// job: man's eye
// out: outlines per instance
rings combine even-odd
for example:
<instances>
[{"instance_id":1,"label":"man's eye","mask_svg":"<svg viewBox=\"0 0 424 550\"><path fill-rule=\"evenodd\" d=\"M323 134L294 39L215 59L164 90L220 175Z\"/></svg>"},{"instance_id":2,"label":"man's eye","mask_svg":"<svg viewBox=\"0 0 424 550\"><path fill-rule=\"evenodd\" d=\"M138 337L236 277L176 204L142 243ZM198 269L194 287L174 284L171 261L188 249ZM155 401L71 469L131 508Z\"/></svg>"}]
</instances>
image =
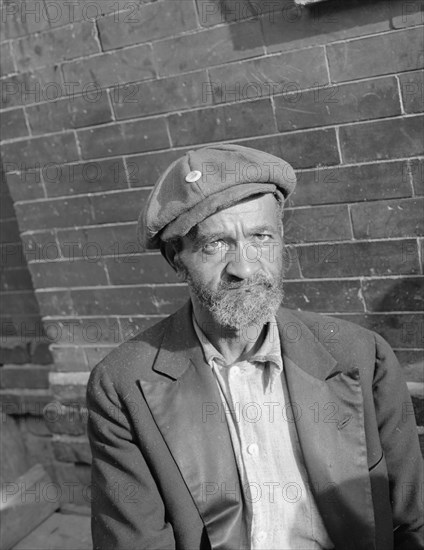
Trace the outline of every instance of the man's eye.
<instances>
[{"instance_id":1,"label":"man's eye","mask_svg":"<svg viewBox=\"0 0 424 550\"><path fill-rule=\"evenodd\" d=\"M255 239L261 242L265 241L272 238L271 235L267 234L256 234L255 237Z\"/></svg>"},{"instance_id":2,"label":"man's eye","mask_svg":"<svg viewBox=\"0 0 424 550\"><path fill-rule=\"evenodd\" d=\"M219 240L205 244L203 247L204 252L208 253L209 254L213 254L220 250L223 245L223 241Z\"/></svg>"}]
</instances>

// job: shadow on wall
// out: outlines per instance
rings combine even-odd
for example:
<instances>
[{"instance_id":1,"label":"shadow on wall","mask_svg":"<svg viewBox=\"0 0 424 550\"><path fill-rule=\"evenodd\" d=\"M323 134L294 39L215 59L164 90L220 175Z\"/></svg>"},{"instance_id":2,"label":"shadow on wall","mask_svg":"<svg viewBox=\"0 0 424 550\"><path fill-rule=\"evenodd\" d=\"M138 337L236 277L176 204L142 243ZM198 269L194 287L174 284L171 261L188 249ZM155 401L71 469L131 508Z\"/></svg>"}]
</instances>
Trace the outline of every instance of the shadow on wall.
<instances>
[{"instance_id":1,"label":"shadow on wall","mask_svg":"<svg viewBox=\"0 0 424 550\"><path fill-rule=\"evenodd\" d=\"M1 263L2 269L0 281L0 291L2 307L0 319L0 364L23 364L34 363L40 365L47 365L53 362L48 347L42 326L39 306L35 296L33 285L24 252L12 199L10 195L2 165L0 163L0 192L1 206L0 215Z\"/></svg>"}]
</instances>

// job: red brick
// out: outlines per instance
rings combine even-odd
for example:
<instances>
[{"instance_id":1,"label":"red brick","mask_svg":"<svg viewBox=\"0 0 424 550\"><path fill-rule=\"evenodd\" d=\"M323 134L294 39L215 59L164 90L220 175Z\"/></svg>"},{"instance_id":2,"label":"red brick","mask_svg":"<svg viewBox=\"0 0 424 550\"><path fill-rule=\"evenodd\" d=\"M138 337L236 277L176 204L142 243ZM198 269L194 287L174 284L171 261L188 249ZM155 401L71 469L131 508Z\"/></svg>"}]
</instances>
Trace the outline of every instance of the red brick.
<instances>
[{"instance_id":1,"label":"red brick","mask_svg":"<svg viewBox=\"0 0 424 550\"><path fill-rule=\"evenodd\" d=\"M102 195L96 195L91 198L91 202L94 210L94 219L96 223L103 223L126 222L137 221L139 215L150 193L147 189L135 189L121 193L119 192Z\"/></svg>"},{"instance_id":2,"label":"red brick","mask_svg":"<svg viewBox=\"0 0 424 550\"><path fill-rule=\"evenodd\" d=\"M351 243L317 244L310 246L303 246L297 248L302 273L305 278L331 278L365 276L399 275L404 274L420 274L420 265L416 240L405 240Z\"/></svg>"},{"instance_id":3,"label":"red brick","mask_svg":"<svg viewBox=\"0 0 424 550\"><path fill-rule=\"evenodd\" d=\"M132 317L120 317L120 322L122 329L123 337L125 340L132 337L139 332L143 331L157 323L165 316L150 316L140 317L134 316Z\"/></svg>"},{"instance_id":4,"label":"red brick","mask_svg":"<svg viewBox=\"0 0 424 550\"><path fill-rule=\"evenodd\" d=\"M115 14L116 19L119 20L130 17L133 12L137 13L138 4L150 2L152 0L134 0L130 2L126 0L115 0L112 2L105 2L105 0L90 0L90 1L62 3L52 2L46 2L46 10L47 17L52 27L62 26L83 20L98 19L107 14L111 13Z\"/></svg>"},{"instance_id":5,"label":"red brick","mask_svg":"<svg viewBox=\"0 0 424 550\"><path fill-rule=\"evenodd\" d=\"M93 22L89 21L85 21L77 24L49 31L42 34L29 35L13 42L13 50L19 71L24 71L34 67L38 67L55 64L56 63L99 52L100 49L95 37L95 27Z\"/></svg>"},{"instance_id":6,"label":"red brick","mask_svg":"<svg viewBox=\"0 0 424 550\"><path fill-rule=\"evenodd\" d=\"M1 126L1 139L6 140L13 139L25 136L28 136L28 130L26 125L24 113L23 109L19 108L3 112L1 116L2 121Z\"/></svg>"},{"instance_id":7,"label":"red brick","mask_svg":"<svg viewBox=\"0 0 424 550\"><path fill-rule=\"evenodd\" d=\"M48 374L51 367L31 365L5 365L0 368L0 388L4 389L11 388L31 388L35 389L48 388L49 384Z\"/></svg>"},{"instance_id":8,"label":"red brick","mask_svg":"<svg viewBox=\"0 0 424 550\"><path fill-rule=\"evenodd\" d=\"M90 473L91 469L89 465L81 464L74 464L55 462L54 468L60 487L58 490L60 497L61 508L68 502L75 506L79 505L86 506L90 506L91 500L91 488Z\"/></svg>"},{"instance_id":9,"label":"red brick","mask_svg":"<svg viewBox=\"0 0 424 550\"><path fill-rule=\"evenodd\" d=\"M416 195L424 195L424 159L414 159L410 161L411 169L412 180L413 180L414 191Z\"/></svg>"},{"instance_id":10,"label":"red brick","mask_svg":"<svg viewBox=\"0 0 424 550\"><path fill-rule=\"evenodd\" d=\"M44 198L45 196L43 185L41 179L40 170L33 172L9 173L6 176L10 193L14 201L28 200Z\"/></svg>"},{"instance_id":11,"label":"red brick","mask_svg":"<svg viewBox=\"0 0 424 550\"><path fill-rule=\"evenodd\" d=\"M61 251L64 257L71 258L79 257L83 256L91 259L99 255L112 255L116 257L141 251L136 236L136 223L130 224L120 225L91 227L74 230L75 229L59 230L57 233Z\"/></svg>"},{"instance_id":12,"label":"red brick","mask_svg":"<svg viewBox=\"0 0 424 550\"><path fill-rule=\"evenodd\" d=\"M344 312L360 312L364 310L362 302L360 298L360 285L359 281L312 281L286 282L284 304L286 307L327 313Z\"/></svg>"},{"instance_id":13,"label":"red brick","mask_svg":"<svg viewBox=\"0 0 424 550\"><path fill-rule=\"evenodd\" d=\"M389 19L390 13L388 3L375 3L365 4L359 0L350 0L347 5L323 3L317 3L306 6L291 4L282 5L279 11L275 10L261 18L268 52L302 48L319 44L325 44L354 37L386 31L390 29Z\"/></svg>"},{"instance_id":14,"label":"red brick","mask_svg":"<svg viewBox=\"0 0 424 550\"><path fill-rule=\"evenodd\" d=\"M284 215L285 238L287 242L327 241L352 239L348 209L346 205L336 206L321 206L308 208L286 209Z\"/></svg>"},{"instance_id":15,"label":"red brick","mask_svg":"<svg viewBox=\"0 0 424 550\"><path fill-rule=\"evenodd\" d=\"M409 278L391 279L376 279L363 281L362 286L362 291L368 311L424 311L424 286L422 283L422 277L407 277Z\"/></svg>"},{"instance_id":16,"label":"red brick","mask_svg":"<svg viewBox=\"0 0 424 550\"><path fill-rule=\"evenodd\" d=\"M66 437L66 436L59 439L55 439L51 442L56 460L64 462L76 462L80 464L91 464L91 455L90 446L87 438Z\"/></svg>"},{"instance_id":17,"label":"red brick","mask_svg":"<svg viewBox=\"0 0 424 550\"><path fill-rule=\"evenodd\" d=\"M76 128L104 123L112 120L112 114L108 99L105 91L98 90L91 94L87 94L82 96L39 104L31 107L27 107L27 112L30 126L32 130L33 134L41 134Z\"/></svg>"},{"instance_id":18,"label":"red brick","mask_svg":"<svg viewBox=\"0 0 424 550\"><path fill-rule=\"evenodd\" d=\"M291 279L300 279L302 278L297 250L293 245L288 245L285 247L284 262L285 269L284 273L284 277L286 280Z\"/></svg>"},{"instance_id":19,"label":"red brick","mask_svg":"<svg viewBox=\"0 0 424 550\"><path fill-rule=\"evenodd\" d=\"M153 119L145 119L138 121L118 124L87 130L78 131L78 138L81 144L82 157L85 159L104 157L112 155L131 154L165 148L169 147L169 140L165 120L160 118Z\"/></svg>"},{"instance_id":20,"label":"red brick","mask_svg":"<svg viewBox=\"0 0 424 550\"><path fill-rule=\"evenodd\" d=\"M13 202L10 194L6 193L0 195L0 220L12 219L16 217Z\"/></svg>"},{"instance_id":21,"label":"red brick","mask_svg":"<svg viewBox=\"0 0 424 550\"><path fill-rule=\"evenodd\" d=\"M272 107L269 98L257 101L247 102L176 114L168 116L169 129L173 146L183 146L194 144L268 134L276 131Z\"/></svg>"},{"instance_id":22,"label":"red brick","mask_svg":"<svg viewBox=\"0 0 424 550\"><path fill-rule=\"evenodd\" d=\"M0 220L0 243L18 243L20 238L19 233L19 229L17 223L15 219L8 220ZM11 253L10 248L8 248L3 250L8 255Z\"/></svg>"},{"instance_id":23,"label":"red brick","mask_svg":"<svg viewBox=\"0 0 424 550\"><path fill-rule=\"evenodd\" d=\"M119 86L110 91L115 113L117 119L123 119L173 111L199 106L204 106L211 103L211 99L203 96L208 82L206 71L200 71L186 75L167 78L123 86Z\"/></svg>"},{"instance_id":24,"label":"red brick","mask_svg":"<svg viewBox=\"0 0 424 550\"><path fill-rule=\"evenodd\" d=\"M398 29L422 24L424 23L423 6L422 0L407 0L394 3L391 5L392 17L391 23L393 28Z\"/></svg>"},{"instance_id":25,"label":"red brick","mask_svg":"<svg viewBox=\"0 0 424 550\"><path fill-rule=\"evenodd\" d=\"M52 197L76 194L91 193L122 188L127 188L127 179L123 159L118 158L114 159L73 164L53 164L44 166L42 172L45 187L48 196Z\"/></svg>"},{"instance_id":26,"label":"red brick","mask_svg":"<svg viewBox=\"0 0 424 550\"><path fill-rule=\"evenodd\" d=\"M111 318L93 318L91 317L87 319L76 318L54 319L45 321L45 329L51 342L56 345L70 345L80 346L109 343L112 344L118 344L122 339L119 323L117 317Z\"/></svg>"},{"instance_id":27,"label":"red brick","mask_svg":"<svg viewBox=\"0 0 424 550\"><path fill-rule=\"evenodd\" d=\"M403 104L406 113L416 113L424 111L424 71L417 71L399 75Z\"/></svg>"},{"instance_id":28,"label":"red brick","mask_svg":"<svg viewBox=\"0 0 424 550\"><path fill-rule=\"evenodd\" d=\"M98 25L102 47L106 51L134 44L153 41L186 31L196 29L197 25L194 3L185 1L179 2L172 0L165 0L161 2L138 6L138 9L118 15L114 13L99 19Z\"/></svg>"},{"instance_id":29,"label":"red brick","mask_svg":"<svg viewBox=\"0 0 424 550\"><path fill-rule=\"evenodd\" d=\"M1 294L2 309L11 315L17 314L20 315L24 313L32 315L39 315L39 307L32 288L31 290L20 290L15 292L9 291Z\"/></svg>"},{"instance_id":30,"label":"red brick","mask_svg":"<svg viewBox=\"0 0 424 550\"><path fill-rule=\"evenodd\" d=\"M44 3L39 0L5 0L0 7L0 14L2 25L2 31L5 39L15 38L49 29L49 23L47 15L44 8Z\"/></svg>"},{"instance_id":31,"label":"red brick","mask_svg":"<svg viewBox=\"0 0 424 550\"><path fill-rule=\"evenodd\" d=\"M325 130L319 130L282 135L278 135L266 138L259 138L243 141L242 145L259 149L283 158L295 168L307 168L320 165L333 165L339 163L339 157L335 132L334 128Z\"/></svg>"},{"instance_id":32,"label":"red brick","mask_svg":"<svg viewBox=\"0 0 424 550\"><path fill-rule=\"evenodd\" d=\"M31 289L33 288L30 274L27 268L15 268L11 269L3 269L0 273L0 286L1 290L20 290Z\"/></svg>"},{"instance_id":33,"label":"red brick","mask_svg":"<svg viewBox=\"0 0 424 550\"><path fill-rule=\"evenodd\" d=\"M46 425L49 431L54 434L83 435L86 433L86 429L88 414L86 407L76 406L65 406L58 402L53 401L46 406L43 414Z\"/></svg>"},{"instance_id":34,"label":"red brick","mask_svg":"<svg viewBox=\"0 0 424 550\"><path fill-rule=\"evenodd\" d=\"M385 201L369 204L366 203L353 205L351 209L354 237L359 239L368 238L381 238L410 237L419 236L424 234L424 222L423 213L424 199L408 199L396 201Z\"/></svg>"},{"instance_id":35,"label":"red brick","mask_svg":"<svg viewBox=\"0 0 424 550\"><path fill-rule=\"evenodd\" d=\"M26 415L41 416L45 405L50 402L52 396L50 392L44 389L22 389L14 390L10 389L8 390L3 390L0 395L0 406L5 413L13 415Z\"/></svg>"},{"instance_id":36,"label":"red brick","mask_svg":"<svg viewBox=\"0 0 424 550\"><path fill-rule=\"evenodd\" d=\"M45 288L61 286L66 287L74 287L96 285L104 285L108 283L103 263L99 261L89 261L85 259L69 261L43 262L30 263L29 268L32 275L35 286Z\"/></svg>"},{"instance_id":37,"label":"red brick","mask_svg":"<svg viewBox=\"0 0 424 550\"><path fill-rule=\"evenodd\" d=\"M371 200L378 200L384 198L398 198L411 196L412 191L409 179L407 163L403 162L391 162L353 166L337 166L329 168L318 168L314 170L303 171L297 172L297 185L295 191L290 198L290 204L296 206L345 202L355 202Z\"/></svg>"},{"instance_id":38,"label":"red brick","mask_svg":"<svg viewBox=\"0 0 424 550\"><path fill-rule=\"evenodd\" d=\"M1 108L11 107L39 102L40 101L48 101L61 96L66 93L66 89L62 83L59 67L55 66L41 68L9 77L0 81L0 102Z\"/></svg>"},{"instance_id":39,"label":"red brick","mask_svg":"<svg viewBox=\"0 0 424 550\"><path fill-rule=\"evenodd\" d=\"M162 75L171 75L186 72L200 68L226 63L263 54L264 52L259 22L254 20L234 24L230 26L224 26L210 29L196 33L169 39L154 43L153 47L161 76Z\"/></svg>"},{"instance_id":40,"label":"red brick","mask_svg":"<svg viewBox=\"0 0 424 550\"><path fill-rule=\"evenodd\" d=\"M65 133L44 137L40 137L3 144L3 161L7 166L8 162L17 167L23 167L23 170L53 162L62 163L79 159L76 145L75 136L71 133Z\"/></svg>"},{"instance_id":41,"label":"red brick","mask_svg":"<svg viewBox=\"0 0 424 550\"><path fill-rule=\"evenodd\" d=\"M398 31L331 45L327 49L332 82L338 82L365 77L412 70L422 68L423 64L422 47L422 28L415 28L402 31Z\"/></svg>"},{"instance_id":42,"label":"red brick","mask_svg":"<svg viewBox=\"0 0 424 550\"><path fill-rule=\"evenodd\" d=\"M30 348L27 341L22 336L21 338L12 336L9 333L12 328L12 321L8 322L2 319L0 330L2 336L0 342L0 364L3 365L7 364L20 365L31 363ZM19 329L13 332L18 332Z\"/></svg>"},{"instance_id":43,"label":"red brick","mask_svg":"<svg viewBox=\"0 0 424 550\"><path fill-rule=\"evenodd\" d=\"M324 49L321 47L269 56L215 68L210 70L211 80L211 87L205 87L205 98L213 97L214 103L221 103L266 97L277 94L294 92L298 95L301 89L327 84L328 80Z\"/></svg>"},{"instance_id":44,"label":"red brick","mask_svg":"<svg viewBox=\"0 0 424 550\"><path fill-rule=\"evenodd\" d=\"M344 162L357 162L381 159L409 157L424 154L424 148L422 136L423 123L424 119L421 115L412 117L364 123L340 128L340 141Z\"/></svg>"},{"instance_id":45,"label":"red brick","mask_svg":"<svg viewBox=\"0 0 424 550\"><path fill-rule=\"evenodd\" d=\"M83 89L89 85L91 90L94 84L100 87L105 87L153 78L156 74L153 64L151 47L148 44L117 51L112 54L108 53L64 64L63 67L64 78L65 82L71 82L78 85L77 90Z\"/></svg>"},{"instance_id":46,"label":"red brick","mask_svg":"<svg viewBox=\"0 0 424 550\"><path fill-rule=\"evenodd\" d=\"M29 230L47 229L57 227L64 227L78 225L87 225L93 222L93 216L89 197L85 196L75 198L71 197L64 199L55 199L17 204L16 209L17 215L20 225L22 231Z\"/></svg>"},{"instance_id":47,"label":"red brick","mask_svg":"<svg viewBox=\"0 0 424 550\"><path fill-rule=\"evenodd\" d=\"M55 365L55 370L62 372L66 371L87 371L88 369L87 359L83 348L78 346L72 346L69 345L59 346L55 345L51 346L51 352L53 356Z\"/></svg>"},{"instance_id":48,"label":"red brick","mask_svg":"<svg viewBox=\"0 0 424 550\"><path fill-rule=\"evenodd\" d=\"M156 314L168 314L172 313L185 303L188 297L188 292L185 286L168 286L146 287L137 287L115 288L81 290L76 290L71 292L74 308L77 315L136 315L142 313L147 315Z\"/></svg>"},{"instance_id":49,"label":"red brick","mask_svg":"<svg viewBox=\"0 0 424 550\"><path fill-rule=\"evenodd\" d=\"M382 314L371 314L358 315L356 314L346 315L340 314L337 316L358 324L383 336L390 344L393 348L417 348L422 347L424 340L424 323L421 315L417 314L394 313Z\"/></svg>"},{"instance_id":50,"label":"red brick","mask_svg":"<svg viewBox=\"0 0 424 550\"><path fill-rule=\"evenodd\" d=\"M14 244L12 243L5 243L0 246L0 266L4 269L5 267L10 268L26 268L26 261L22 251L22 243L19 242ZM19 239L19 233L17 233L18 237ZM1 224L0 229L1 231Z\"/></svg>"},{"instance_id":51,"label":"red brick","mask_svg":"<svg viewBox=\"0 0 424 550\"><path fill-rule=\"evenodd\" d=\"M156 181L163 173L173 161L185 154L183 150L174 150L157 153L151 153L127 157L126 162L128 172L129 182L131 187L146 186L153 186Z\"/></svg>"},{"instance_id":52,"label":"red brick","mask_svg":"<svg viewBox=\"0 0 424 550\"><path fill-rule=\"evenodd\" d=\"M226 0L225 3L220 0L196 0L200 23L204 27L208 27L225 23L232 23L256 16L261 14L268 9L272 9L281 4L272 0L264 0L260 3L257 2L250 4L249 0Z\"/></svg>"},{"instance_id":53,"label":"red brick","mask_svg":"<svg viewBox=\"0 0 424 550\"><path fill-rule=\"evenodd\" d=\"M161 255L154 254L142 255L139 254L135 255L131 254L127 256L111 258L105 260L111 283L115 285L142 284L173 283L179 282L173 270Z\"/></svg>"},{"instance_id":54,"label":"red brick","mask_svg":"<svg viewBox=\"0 0 424 550\"><path fill-rule=\"evenodd\" d=\"M422 382L424 377L423 370L423 349L410 350L404 349L406 350L395 350L396 355L400 363L404 370L405 375L408 381Z\"/></svg>"},{"instance_id":55,"label":"red brick","mask_svg":"<svg viewBox=\"0 0 424 550\"><path fill-rule=\"evenodd\" d=\"M60 256L60 249L55 237L55 232L53 231L45 231L34 233L23 233L21 237L23 244L23 251L27 260L29 261L40 260L57 260Z\"/></svg>"},{"instance_id":56,"label":"red brick","mask_svg":"<svg viewBox=\"0 0 424 550\"><path fill-rule=\"evenodd\" d=\"M278 127L279 131L285 131L363 120L393 116L401 113L396 80L392 77L339 85L330 85L298 94L277 96L274 100Z\"/></svg>"},{"instance_id":57,"label":"red brick","mask_svg":"<svg viewBox=\"0 0 424 550\"><path fill-rule=\"evenodd\" d=\"M87 359L89 371L93 368L117 346L110 346L88 347L84 348Z\"/></svg>"},{"instance_id":58,"label":"red brick","mask_svg":"<svg viewBox=\"0 0 424 550\"><path fill-rule=\"evenodd\" d=\"M14 73L15 71L11 50L11 42L6 42L1 44L0 45L0 77Z\"/></svg>"}]
</instances>

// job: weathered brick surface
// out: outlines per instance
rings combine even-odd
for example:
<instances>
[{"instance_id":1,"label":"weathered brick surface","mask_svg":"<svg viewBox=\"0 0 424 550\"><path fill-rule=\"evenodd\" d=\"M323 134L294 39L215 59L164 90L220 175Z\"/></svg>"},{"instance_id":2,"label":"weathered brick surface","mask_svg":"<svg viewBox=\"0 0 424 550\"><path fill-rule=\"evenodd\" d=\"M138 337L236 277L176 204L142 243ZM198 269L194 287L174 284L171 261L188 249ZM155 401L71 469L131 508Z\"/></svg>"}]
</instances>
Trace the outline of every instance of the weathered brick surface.
<instances>
[{"instance_id":1,"label":"weathered brick surface","mask_svg":"<svg viewBox=\"0 0 424 550\"><path fill-rule=\"evenodd\" d=\"M205 142L222 141L226 139L231 139L262 135L276 132L276 130L271 103L269 99L260 100L202 110L191 111L168 116L168 121L172 144L174 147L185 146Z\"/></svg>"},{"instance_id":2,"label":"weathered brick surface","mask_svg":"<svg viewBox=\"0 0 424 550\"><path fill-rule=\"evenodd\" d=\"M1 138L5 140L13 139L25 136L28 136L28 131L25 120L23 109L13 109L15 110L7 111L2 115Z\"/></svg>"},{"instance_id":3,"label":"weathered brick surface","mask_svg":"<svg viewBox=\"0 0 424 550\"><path fill-rule=\"evenodd\" d=\"M372 238L422 236L424 233L424 220L422 215L424 207L424 200L420 198L415 199L407 199L394 202L390 201L382 201L371 205L366 203L353 205L351 210L352 214L353 231L356 238Z\"/></svg>"},{"instance_id":4,"label":"weathered brick surface","mask_svg":"<svg viewBox=\"0 0 424 550\"><path fill-rule=\"evenodd\" d=\"M353 84L333 85L294 95L282 95L275 98L277 124L280 131L286 131L347 122L380 118L401 114L401 109L398 94L396 78L392 78L370 80Z\"/></svg>"},{"instance_id":5,"label":"weathered brick surface","mask_svg":"<svg viewBox=\"0 0 424 550\"><path fill-rule=\"evenodd\" d=\"M78 138L80 142L82 155L84 159L88 159L104 157L126 154L131 154L165 148L169 147L169 140L164 119L158 118L154 118L131 122L121 123L93 129L78 131Z\"/></svg>"},{"instance_id":6,"label":"weathered brick surface","mask_svg":"<svg viewBox=\"0 0 424 550\"><path fill-rule=\"evenodd\" d=\"M119 16L113 13L99 20L99 30L102 47L106 51L121 47L150 41L168 37L170 29L176 34L196 29L197 22L194 2L187 1L177 2L173 0L164 0L161 2L148 4L137 9L124 13Z\"/></svg>"},{"instance_id":7,"label":"weathered brick surface","mask_svg":"<svg viewBox=\"0 0 424 550\"><path fill-rule=\"evenodd\" d=\"M160 75L171 75L186 72L200 68L226 63L263 54L264 50L263 42L260 30L260 23L255 20L237 23L232 26L225 26L214 28L191 34L154 43L154 52L158 65Z\"/></svg>"},{"instance_id":8,"label":"weathered brick surface","mask_svg":"<svg viewBox=\"0 0 424 550\"><path fill-rule=\"evenodd\" d=\"M387 120L360 124L352 126L345 126L340 128L340 140L343 158L347 162L361 162L378 159L400 158L405 157L423 155L424 151L422 136L422 130L424 122L424 117L418 116L394 120Z\"/></svg>"},{"instance_id":9,"label":"weathered brick surface","mask_svg":"<svg viewBox=\"0 0 424 550\"><path fill-rule=\"evenodd\" d=\"M322 47L283 53L213 68L209 71L211 79L211 84L209 88L205 87L205 97L212 95L215 103L261 98L276 94L289 94L294 92L296 99L300 90L318 85L324 85L328 83L328 76L326 66L325 53Z\"/></svg>"},{"instance_id":10,"label":"weathered brick surface","mask_svg":"<svg viewBox=\"0 0 424 550\"><path fill-rule=\"evenodd\" d=\"M209 86L209 82L206 71L201 70L187 75L165 78L115 87L110 93L115 113L117 119L125 119L144 116L200 106L204 106L211 103L211 98L205 93Z\"/></svg>"},{"instance_id":11,"label":"weathered brick surface","mask_svg":"<svg viewBox=\"0 0 424 550\"><path fill-rule=\"evenodd\" d=\"M65 81L73 83L77 86L77 90L81 90L88 85L93 85L93 83L100 87L110 86L135 81L141 81L155 76L155 70L153 65L151 49L149 45L143 45L118 51L113 54L107 53L92 57L64 64L63 69L64 77Z\"/></svg>"},{"instance_id":12,"label":"weathered brick surface","mask_svg":"<svg viewBox=\"0 0 424 550\"><path fill-rule=\"evenodd\" d=\"M99 52L100 48L95 37L95 27L93 22L89 21L80 23L63 28L54 30L41 34L29 35L17 40L13 44L13 52L16 60L16 64L19 71L24 71L32 67L39 67L51 65L59 62Z\"/></svg>"},{"instance_id":13,"label":"weathered brick surface","mask_svg":"<svg viewBox=\"0 0 424 550\"><path fill-rule=\"evenodd\" d=\"M327 46L331 78L334 83L354 79L417 69L422 68L424 60L422 54L422 28L418 27L400 31L368 37L361 40L354 40Z\"/></svg>"},{"instance_id":14,"label":"weathered brick surface","mask_svg":"<svg viewBox=\"0 0 424 550\"><path fill-rule=\"evenodd\" d=\"M407 161L372 164L367 164L355 166L345 166L341 165L325 168L297 171L297 186L290 198L290 204L297 206L320 204L326 204L344 202L348 203L383 199L410 197L412 193L410 170ZM419 167L414 164L416 176L419 177Z\"/></svg>"},{"instance_id":15,"label":"weathered brick surface","mask_svg":"<svg viewBox=\"0 0 424 550\"><path fill-rule=\"evenodd\" d=\"M406 113L413 113L422 112L424 108L424 71L413 71L415 72L404 73L399 76L403 103Z\"/></svg>"},{"instance_id":16,"label":"weathered brick surface","mask_svg":"<svg viewBox=\"0 0 424 550\"><path fill-rule=\"evenodd\" d=\"M48 365L54 360L53 393L70 408L84 405L84 378L73 381L74 374L87 376L90 369L121 341L172 312L187 299L187 291L158 253L143 253L136 238L136 220L156 180L172 161L195 146L224 140L255 147L289 160L297 171L298 187L286 206L286 306L340 315L381 333L393 345L411 383L422 379L422 285L424 172L422 138L423 72L422 6L418 0L323 2L305 8L286 0L195 0L56 2L9 0L3 2L0 87L2 115L2 157L7 175L0 182L0 227L2 330L7 339L0 346L0 360L19 365L2 371L6 406L31 413L52 399L43 368L30 369L29 363ZM79 496L61 495L65 506L87 505L84 482L90 460L81 413L73 426L60 413L52 429L54 440L45 455L55 451L58 480L76 480ZM86 464L77 475L73 462ZM34 438L34 448L43 449Z\"/></svg>"},{"instance_id":17,"label":"weathered brick surface","mask_svg":"<svg viewBox=\"0 0 424 550\"><path fill-rule=\"evenodd\" d=\"M87 93L83 96L73 97L52 102L44 103L27 108L29 123L33 134L41 134L82 127L95 125L112 121L112 114L108 99L105 93L94 91L91 95Z\"/></svg>"},{"instance_id":18,"label":"weathered brick surface","mask_svg":"<svg viewBox=\"0 0 424 550\"><path fill-rule=\"evenodd\" d=\"M318 244L296 247L303 276L307 278L322 278L365 276L371 277L387 275L420 274L420 264L417 241L411 239L407 240L381 241L346 243Z\"/></svg>"}]
</instances>

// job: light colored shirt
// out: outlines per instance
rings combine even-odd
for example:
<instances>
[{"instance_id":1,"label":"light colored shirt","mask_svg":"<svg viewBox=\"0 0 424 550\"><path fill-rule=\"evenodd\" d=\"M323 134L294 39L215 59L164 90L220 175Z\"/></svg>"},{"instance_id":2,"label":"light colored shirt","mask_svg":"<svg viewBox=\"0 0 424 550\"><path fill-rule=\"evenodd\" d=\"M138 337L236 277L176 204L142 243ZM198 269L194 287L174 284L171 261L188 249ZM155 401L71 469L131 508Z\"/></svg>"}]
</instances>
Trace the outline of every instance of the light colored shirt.
<instances>
[{"instance_id":1,"label":"light colored shirt","mask_svg":"<svg viewBox=\"0 0 424 550\"><path fill-rule=\"evenodd\" d=\"M247 540L244 547L253 550L318 550L334 548L326 530L309 487L294 420L299 413L290 403L284 378L279 332L275 319L266 324L266 333L262 346L248 360L226 365L224 358L211 343L201 329L193 316L193 325L202 347L206 361L213 370L219 387L222 401L222 414L227 421L242 485L244 499Z\"/></svg>"}]
</instances>

